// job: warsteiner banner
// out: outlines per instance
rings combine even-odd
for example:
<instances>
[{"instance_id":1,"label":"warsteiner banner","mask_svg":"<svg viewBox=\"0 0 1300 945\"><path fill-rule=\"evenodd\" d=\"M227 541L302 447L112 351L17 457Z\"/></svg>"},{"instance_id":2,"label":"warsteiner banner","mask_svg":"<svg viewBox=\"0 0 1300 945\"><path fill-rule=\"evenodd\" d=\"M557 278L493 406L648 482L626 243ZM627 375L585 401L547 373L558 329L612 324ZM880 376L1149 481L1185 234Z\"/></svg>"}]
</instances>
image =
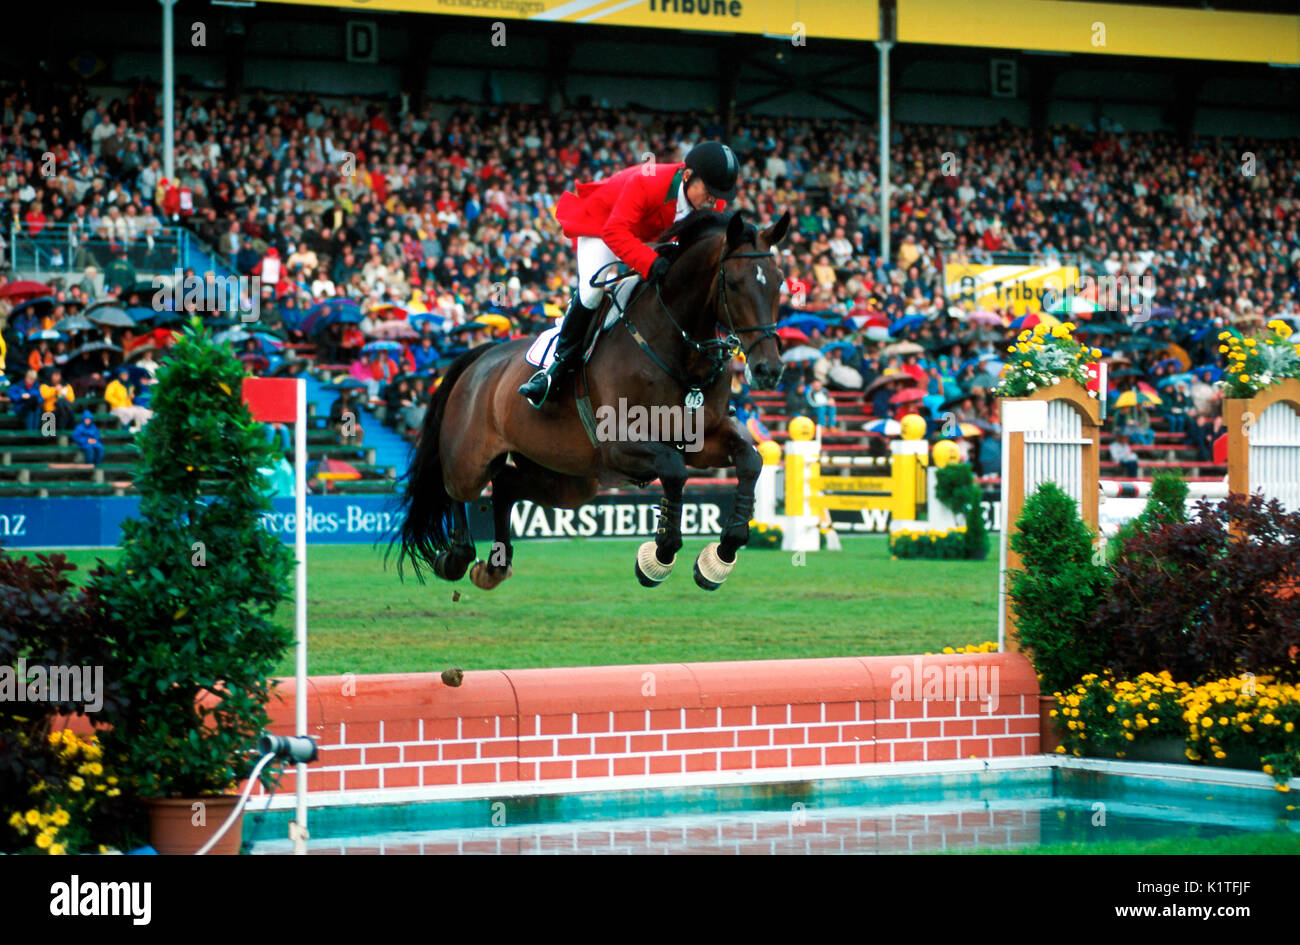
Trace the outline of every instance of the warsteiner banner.
<instances>
[{"instance_id":1,"label":"warsteiner banner","mask_svg":"<svg viewBox=\"0 0 1300 945\"><path fill-rule=\"evenodd\" d=\"M875 40L879 32L878 0L353 0L333 5L341 9L373 10L483 17L499 20L521 20L689 30L697 31L795 36L800 30L805 37L857 40ZM319 6L318 0L263 0L271 2Z\"/></svg>"},{"instance_id":2,"label":"warsteiner banner","mask_svg":"<svg viewBox=\"0 0 1300 945\"><path fill-rule=\"evenodd\" d=\"M1017 316L1042 311L1044 296L1049 294L1058 300L1065 291L1074 287L1078 280L1078 269L1068 266L1013 265L983 265L967 263L946 263L944 267L945 296L949 305L958 305L967 309L1000 309L1011 304Z\"/></svg>"}]
</instances>

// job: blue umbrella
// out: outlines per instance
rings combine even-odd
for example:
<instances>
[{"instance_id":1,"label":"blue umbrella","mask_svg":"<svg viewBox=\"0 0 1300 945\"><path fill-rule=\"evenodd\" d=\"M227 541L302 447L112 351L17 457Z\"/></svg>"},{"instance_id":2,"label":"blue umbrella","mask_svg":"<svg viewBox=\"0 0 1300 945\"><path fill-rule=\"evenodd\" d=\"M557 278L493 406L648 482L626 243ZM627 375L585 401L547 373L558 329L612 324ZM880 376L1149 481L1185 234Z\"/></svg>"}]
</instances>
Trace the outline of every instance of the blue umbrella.
<instances>
[{"instance_id":1,"label":"blue umbrella","mask_svg":"<svg viewBox=\"0 0 1300 945\"><path fill-rule=\"evenodd\" d=\"M330 389L337 390L365 388L367 385L359 379L348 376L344 376L333 381L326 385Z\"/></svg>"},{"instance_id":2,"label":"blue umbrella","mask_svg":"<svg viewBox=\"0 0 1300 945\"><path fill-rule=\"evenodd\" d=\"M360 311L359 303L354 300L345 298L337 298L324 301L310 307L299 322L298 329L305 333L315 333L321 326L344 320L344 315L350 313L355 315L355 321L359 322L362 318Z\"/></svg>"},{"instance_id":3,"label":"blue umbrella","mask_svg":"<svg viewBox=\"0 0 1300 945\"><path fill-rule=\"evenodd\" d=\"M1178 383L1190 383L1194 378L1192 372L1185 372L1167 376L1156 381L1156 388L1161 388Z\"/></svg>"},{"instance_id":4,"label":"blue umbrella","mask_svg":"<svg viewBox=\"0 0 1300 945\"><path fill-rule=\"evenodd\" d=\"M408 324L414 329L419 331L422 324L426 323L430 323L439 328L444 324L446 320L445 316L440 313L430 311L413 313L408 316ZM542 314L540 310L535 314ZM538 307L542 304L538 302Z\"/></svg>"},{"instance_id":5,"label":"blue umbrella","mask_svg":"<svg viewBox=\"0 0 1300 945\"><path fill-rule=\"evenodd\" d=\"M10 312L11 317L15 316L26 309L33 308L40 306L48 306L52 307L56 304L53 296L43 296L41 297L32 299L13 307Z\"/></svg>"},{"instance_id":6,"label":"blue umbrella","mask_svg":"<svg viewBox=\"0 0 1300 945\"><path fill-rule=\"evenodd\" d=\"M369 355L380 352L391 353L400 353L404 347L400 344L392 341L372 341L363 346L361 350L362 355Z\"/></svg>"},{"instance_id":7,"label":"blue umbrella","mask_svg":"<svg viewBox=\"0 0 1300 945\"><path fill-rule=\"evenodd\" d=\"M925 320L924 316L918 315L911 315L899 319L892 323L889 329L891 335L896 336L919 325L924 324Z\"/></svg>"},{"instance_id":8,"label":"blue umbrella","mask_svg":"<svg viewBox=\"0 0 1300 945\"><path fill-rule=\"evenodd\" d=\"M240 344L252 337L250 333L241 328L233 328L215 335L213 340L219 343Z\"/></svg>"},{"instance_id":9,"label":"blue umbrella","mask_svg":"<svg viewBox=\"0 0 1300 945\"><path fill-rule=\"evenodd\" d=\"M137 306L126 309L126 313L134 319L138 323L151 321L165 312L142 306Z\"/></svg>"},{"instance_id":10,"label":"blue umbrella","mask_svg":"<svg viewBox=\"0 0 1300 945\"><path fill-rule=\"evenodd\" d=\"M833 350L838 348L843 350L848 354L856 353L857 349L851 342L845 341L838 341L827 344L821 348L822 353L828 354Z\"/></svg>"},{"instance_id":11,"label":"blue umbrella","mask_svg":"<svg viewBox=\"0 0 1300 945\"><path fill-rule=\"evenodd\" d=\"M1195 341L1199 341L1203 339L1205 335L1211 332L1215 332L1219 330L1215 325L1209 324L1193 333L1191 337Z\"/></svg>"},{"instance_id":12,"label":"blue umbrella","mask_svg":"<svg viewBox=\"0 0 1300 945\"><path fill-rule=\"evenodd\" d=\"M814 315L806 314L797 314L782 320L776 324L778 328L792 327L807 334L813 330L825 331L829 324L827 320Z\"/></svg>"},{"instance_id":13,"label":"blue umbrella","mask_svg":"<svg viewBox=\"0 0 1300 945\"><path fill-rule=\"evenodd\" d=\"M41 340L54 341L60 340L64 337L60 332L53 329L36 330L27 336L27 341L37 341Z\"/></svg>"}]
</instances>

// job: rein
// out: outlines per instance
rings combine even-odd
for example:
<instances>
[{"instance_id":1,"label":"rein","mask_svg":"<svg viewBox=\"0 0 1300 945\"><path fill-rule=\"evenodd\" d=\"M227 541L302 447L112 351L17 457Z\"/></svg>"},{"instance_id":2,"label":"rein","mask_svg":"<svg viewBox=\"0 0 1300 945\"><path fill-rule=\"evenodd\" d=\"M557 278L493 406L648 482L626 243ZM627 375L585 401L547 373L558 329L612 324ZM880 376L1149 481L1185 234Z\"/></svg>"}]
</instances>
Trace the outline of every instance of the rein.
<instances>
[{"instance_id":1,"label":"rein","mask_svg":"<svg viewBox=\"0 0 1300 945\"><path fill-rule=\"evenodd\" d=\"M639 347L662 371L688 391L685 401L686 407L695 408L703 405L703 390L711 386L726 369L738 349L748 355L757 344L776 335L776 326L772 324L737 329L730 311L726 287L725 262L730 259L771 258L771 252L726 253L719 259L715 280L718 286L718 302L715 306L723 316L729 333L723 337L715 337L705 341L698 341L682 328L663 299L660 285L655 283L655 293L660 307L687 347L705 359L713 368L702 382L693 383L679 371L662 360L628 317L626 311L620 312L620 318ZM747 347L743 347L739 335L751 332L758 333L758 337Z\"/></svg>"}]
</instances>

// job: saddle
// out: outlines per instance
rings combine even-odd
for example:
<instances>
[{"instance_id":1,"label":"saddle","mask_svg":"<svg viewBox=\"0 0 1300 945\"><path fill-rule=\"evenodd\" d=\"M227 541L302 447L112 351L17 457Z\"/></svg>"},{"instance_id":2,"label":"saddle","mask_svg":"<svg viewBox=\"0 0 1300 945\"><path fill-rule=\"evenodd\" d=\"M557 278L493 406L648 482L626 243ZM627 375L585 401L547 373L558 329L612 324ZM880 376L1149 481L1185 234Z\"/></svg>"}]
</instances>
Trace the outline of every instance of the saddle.
<instances>
[{"instance_id":1,"label":"saddle","mask_svg":"<svg viewBox=\"0 0 1300 945\"><path fill-rule=\"evenodd\" d=\"M583 346L582 364L586 364L593 354L600 338L621 319L631 301L636 288L644 282L638 275L634 274L615 284L604 296L600 305L591 321ZM529 364L542 369L548 368L554 360L554 348L561 326L557 324L542 332L525 351L525 359Z\"/></svg>"}]
</instances>

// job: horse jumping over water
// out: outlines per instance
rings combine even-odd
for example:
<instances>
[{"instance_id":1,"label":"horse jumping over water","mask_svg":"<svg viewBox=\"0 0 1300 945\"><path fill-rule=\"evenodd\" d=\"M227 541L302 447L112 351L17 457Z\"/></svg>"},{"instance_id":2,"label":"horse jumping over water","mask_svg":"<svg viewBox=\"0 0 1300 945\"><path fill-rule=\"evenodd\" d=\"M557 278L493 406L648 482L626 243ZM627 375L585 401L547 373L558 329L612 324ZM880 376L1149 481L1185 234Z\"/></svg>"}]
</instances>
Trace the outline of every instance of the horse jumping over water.
<instances>
[{"instance_id":1,"label":"horse jumping over water","mask_svg":"<svg viewBox=\"0 0 1300 945\"><path fill-rule=\"evenodd\" d=\"M409 557L419 577L422 562L444 580L459 581L468 569L477 588L492 589L512 574L510 512L515 502L526 499L547 507L575 508L593 499L601 485L646 484L657 478L664 489L656 538L637 549L635 572L642 585L653 588L669 576L683 543L680 529L683 491L689 466L701 469L735 467L738 482L732 511L717 542L707 545L695 562L695 580L703 589L718 589L734 567L738 550L746 544L761 460L746 429L729 413L730 363L737 348L746 354L746 372L758 388L774 388L782 368L774 330L783 276L773 251L789 230L789 213L763 231L744 221L741 215L699 209L668 228L659 240L676 240L675 260L659 283L639 285L620 321L604 331L590 359L539 411L518 395L518 388L535 370L523 357L531 338L485 345L470 350L450 365L426 415L402 500L399 565ZM594 405L625 403L645 410L692 405L702 396L702 448L688 452L680 441L603 439L589 435L577 407L580 384ZM477 500L490 481L496 543L489 561L478 561L468 522L467 503Z\"/></svg>"}]
</instances>

